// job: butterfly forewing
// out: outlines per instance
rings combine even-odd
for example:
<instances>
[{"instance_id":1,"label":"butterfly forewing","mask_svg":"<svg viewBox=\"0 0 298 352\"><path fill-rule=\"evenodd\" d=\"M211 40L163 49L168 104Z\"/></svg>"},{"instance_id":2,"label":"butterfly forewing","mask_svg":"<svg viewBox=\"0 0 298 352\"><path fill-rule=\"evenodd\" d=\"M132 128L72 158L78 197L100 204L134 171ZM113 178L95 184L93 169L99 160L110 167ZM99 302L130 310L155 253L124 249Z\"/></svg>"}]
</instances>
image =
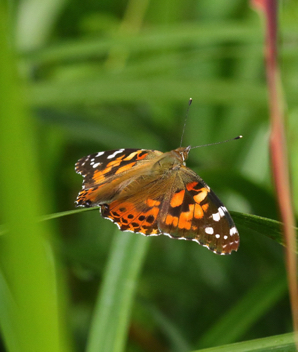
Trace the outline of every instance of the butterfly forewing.
<instances>
[{"instance_id":1,"label":"butterfly forewing","mask_svg":"<svg viewBox=\"0 0 298 352\"><path fill-rule=\"evenodd\" d=\"M89 207L92 206L99 206L102 201L110 200L118 193L122 183L123 175L131 171L144 160L155 157L156 153L161 153L157 151L134 149L121 149L115 150L95 153L82 158L75 164L75 171L83 176L83 185L75 203L79 206ZM110 192L107 192L107 184L109 184Z\"/></svg>"},{"instance_id":2,"label":"butterfly forewing","mask_svg":"<svg viewBox=\"0 0 298 352\"><path fill-rule=\"evenodd\" d=\"M120 167L122 168L128 165L131 165L138 161L143 159L151 152L150 150L128 149L120 149L118 150L104 151L92 154L82 158L76 163L75 168L76 172L80 174L84 177L83 184L86 187L91 186L95 184L99 184L107 181L108 176L114 176L116 172Z\"/></svg>"}]
</instances>

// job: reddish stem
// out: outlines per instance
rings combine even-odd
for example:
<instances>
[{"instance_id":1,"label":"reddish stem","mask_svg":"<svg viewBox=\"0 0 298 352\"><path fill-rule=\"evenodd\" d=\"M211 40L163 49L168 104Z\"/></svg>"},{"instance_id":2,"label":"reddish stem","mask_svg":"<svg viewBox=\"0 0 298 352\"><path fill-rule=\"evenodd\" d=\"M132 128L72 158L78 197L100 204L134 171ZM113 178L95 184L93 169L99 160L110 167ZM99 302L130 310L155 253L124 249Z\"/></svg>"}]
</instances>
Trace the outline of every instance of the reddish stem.
<instances>
[{"instance_id":1,"label":"reddish stem","mask_svg":"<svg viewBox=\"0 0 298 352\"><path fill-rule=\"evenodd\" d=\"M286 141L286 134L284 124L284 115L283 100L281 92L281 83L277 57L277 0L254 0L253 5L260 9L266 20L266 40L265 51L266 65L267 81L269 97L269 103L271 123L270 147L273 176L277 197L279 207L282 220L286 246L286 261L289 285L294 330L298 332L298 290L296 276L296 259L295 222L292 204L289 171L288 157ZM296 340L296 347L298 347L298 340Z\"/></svg>"}]
</instances>

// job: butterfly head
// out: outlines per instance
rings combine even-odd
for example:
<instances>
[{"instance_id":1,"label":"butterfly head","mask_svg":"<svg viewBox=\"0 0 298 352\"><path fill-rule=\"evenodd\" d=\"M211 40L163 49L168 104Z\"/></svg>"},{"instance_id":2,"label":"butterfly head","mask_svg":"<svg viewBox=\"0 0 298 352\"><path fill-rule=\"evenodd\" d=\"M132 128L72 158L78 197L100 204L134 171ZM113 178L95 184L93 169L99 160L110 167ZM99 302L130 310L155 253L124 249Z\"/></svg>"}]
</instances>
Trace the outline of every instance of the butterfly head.
<instances>
[{"instance_id":1,"label":"butterfly head","mask_svg":"<svg viewBox=\"0 0 298 352\"><path fill-rule=\"evenodd\" d=\"M187 146L189 147L180 147L175 150L175 151L179 156L182 160L182 161L184 165L186 160L187 160L189 152L191 148L191 146Z\"/></svg>"}]
</instances>

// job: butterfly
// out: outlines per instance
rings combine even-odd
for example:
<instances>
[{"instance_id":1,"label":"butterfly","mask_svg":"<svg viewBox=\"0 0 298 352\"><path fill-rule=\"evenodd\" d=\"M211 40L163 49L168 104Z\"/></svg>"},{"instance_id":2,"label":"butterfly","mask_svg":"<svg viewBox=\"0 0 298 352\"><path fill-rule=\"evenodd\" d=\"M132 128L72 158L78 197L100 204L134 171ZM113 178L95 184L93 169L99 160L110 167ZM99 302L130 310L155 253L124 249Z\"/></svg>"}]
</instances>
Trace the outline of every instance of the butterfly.
<instances>
[{"instance_id":1,"label":"butterfly","mask_svg":"<svg viewBox=\"0 0 298 352\"><path fill-rule=\"evenodd\" d=\"M217 254L225 255L237 250L239 245L239 234L227 209L206 183L194 171L187 167L185 162L192 147L178 147L180 148L164 153L156 150L138 149L123 149L98 152L82 158L75 165L75 171L83 176L83 186L76 200L77 206L86 207L100 207L101 216L114 222L120 230L133 232L148 236L166 235L175 239L193 240Z\"/></svg>"}]
</instances>

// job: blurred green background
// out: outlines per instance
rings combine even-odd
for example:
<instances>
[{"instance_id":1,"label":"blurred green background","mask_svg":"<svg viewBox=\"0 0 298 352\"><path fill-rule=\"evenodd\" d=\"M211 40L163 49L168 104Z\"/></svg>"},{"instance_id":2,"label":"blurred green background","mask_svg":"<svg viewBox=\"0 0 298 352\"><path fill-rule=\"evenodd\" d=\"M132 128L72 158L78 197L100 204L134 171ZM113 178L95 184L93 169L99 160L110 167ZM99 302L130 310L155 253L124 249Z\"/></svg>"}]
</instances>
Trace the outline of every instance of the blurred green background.
<instances>
[{"instance_id":1,"label":"blurred green background","mask_svg":"<svg viewBox=\"0 0 298 352\"><path fill-rule=\"evenodd\" d=\"M1 34L0 51L0 189L1 193L0 276L0 320L1 336L0 351L132 351L188 351L287 333L292 330L292 325L282 246L237 221L241 239L239 251L229 256L218 256L194 243L170 240L166 237L145 238L139 235L119 232L115 225L101 218L97 211L75 212L65 217L57 213L74 209L74 201L81 187L82 178L74 172L74 164L79 158L94 152L122 148L144 148L168 151L179 146L189 97L193 98L183 139L183 146L216 142L241 135L245 137L240 141L192 150L187 164L204 179L231 211L253 214L279 220L271 177L268 148L269 126L267 94L263 54L263 21L246 0L218 1L203 0L183 1L132 0L128 1L25 0L1 2L0 13ZM298 118L298 4L292 0L279 2L281 73L285 97L294 204L298 207ZM53 214L54 219L45 221L46 214Z\"/></svg>"}]
</instances>

